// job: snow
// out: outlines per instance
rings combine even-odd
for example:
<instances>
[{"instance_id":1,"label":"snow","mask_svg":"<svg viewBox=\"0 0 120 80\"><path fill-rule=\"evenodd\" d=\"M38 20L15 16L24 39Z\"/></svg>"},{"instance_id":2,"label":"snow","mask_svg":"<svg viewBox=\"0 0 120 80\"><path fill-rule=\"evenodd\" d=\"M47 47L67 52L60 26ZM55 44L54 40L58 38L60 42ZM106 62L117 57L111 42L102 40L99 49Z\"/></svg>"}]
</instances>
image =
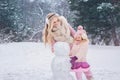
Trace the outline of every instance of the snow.
<instances>
[{"instance_id":1,"label":"snow","mask_svg":"<svg viewBox=\"0 0 120 80\"><path fill-rule=\"evenodd\" d=\"M52 75L51 68L51 62L54 56L53 52L52 54L48 46L46 48L43 43L24 42L19 42L21 43L15 43L1 44L0 47L0 80L51 80ZM91 66L91 70L92 70L94 76L94 80L119 80L120 76L120 63L119 65L120 57L120 47L108 46L94 46L90 45L89 47L87 59ZM71 72L72 75L75 76L74 73L75 72ZM86 80L84 76L83 74L83 80Z\"/></svg>"},{"instance_id":2,"label":"snow","mask_svg":"<svg viewBox=\"0 0 120 80\"><path fill-rule=\"evenodd\" d=\"M30 2L34 2L34 0L29 0Z\"/></svg>"}]
</instances>

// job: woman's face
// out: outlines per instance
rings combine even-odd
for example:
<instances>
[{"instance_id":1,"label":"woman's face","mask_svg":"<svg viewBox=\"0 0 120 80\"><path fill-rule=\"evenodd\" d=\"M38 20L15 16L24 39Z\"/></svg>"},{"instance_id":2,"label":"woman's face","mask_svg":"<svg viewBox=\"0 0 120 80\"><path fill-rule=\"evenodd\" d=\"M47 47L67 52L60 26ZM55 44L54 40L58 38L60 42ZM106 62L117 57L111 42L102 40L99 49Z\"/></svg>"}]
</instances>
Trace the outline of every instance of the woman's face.
<instances>
[{"instance_id":1,"label":"woman's face","mask_svg":"<svg viewBox=\"0 0 120 80\"><path fill-rule=\"evenodd\" d=\"M60 21L58 17L54 17L52 21L53 23L53 27L57 27L60 26Z\"/></svg>"}]
</instances>

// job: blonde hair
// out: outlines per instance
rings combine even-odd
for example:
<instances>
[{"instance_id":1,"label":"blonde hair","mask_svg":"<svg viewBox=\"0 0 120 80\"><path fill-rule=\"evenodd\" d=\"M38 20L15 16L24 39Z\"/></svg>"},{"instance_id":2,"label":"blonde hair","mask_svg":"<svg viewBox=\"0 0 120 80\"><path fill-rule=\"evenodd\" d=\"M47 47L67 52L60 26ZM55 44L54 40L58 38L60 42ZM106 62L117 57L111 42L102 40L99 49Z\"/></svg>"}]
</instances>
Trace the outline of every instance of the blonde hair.
<instances>
[{"instance_id":1,"label":"blonde hair","mask_svg":"<svg viewBox=\"0 0 120 80\"><path fill-rule=\"evenodd\" d=\"M53 13L49 13L46 18L46 21L45 26L43 30L43 37L42 38L44 43L47 44L47 43L50 44L54 41L53 38L52 34L54 33L52 33L53 25L52 19L56 17L60 20L61 24L62 27L63 25L66 31L66 33L69 33L70 35L70 30L68 29L69 27L68 28L68 23L66 19L65 18L65 17L57 15L59 14Z\"/></svg>"},{"instance_id":2,"label":"blonde hair","mask_svg":"<svg viewBox=\"0 0 120 80\"><path fill-rule=\"evenodd\" d=\"M70 33L70 30L68 26L70 26L67 21L67 20L64 16L60 16L61 24L65 29L66 31L66 33L69 37Z\"/></svg>"},{"instance_id":3,"label":"blonde hair","mask_svg":"<svg viewBox=\"0 0 120 80\"><path fill-rule=\"evenodd\" d=\"M59 15L57 15L54 13L49 13L46 17L45 28L44 26L43 33L43 37L42 38L44 43L47 44L45 43L51 44L52 38L51 33L53 32L51 31L53 26L52 21L53 18L55 17L59 17Z\"/></svg>"}]
</instances>

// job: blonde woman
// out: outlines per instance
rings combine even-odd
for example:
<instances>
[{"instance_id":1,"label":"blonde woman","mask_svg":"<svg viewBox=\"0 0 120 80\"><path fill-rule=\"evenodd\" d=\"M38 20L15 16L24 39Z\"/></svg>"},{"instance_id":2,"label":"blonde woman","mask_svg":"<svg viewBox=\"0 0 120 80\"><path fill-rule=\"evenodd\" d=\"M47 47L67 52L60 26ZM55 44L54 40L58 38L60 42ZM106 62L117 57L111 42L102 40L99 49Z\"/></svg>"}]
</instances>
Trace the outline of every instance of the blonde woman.
<instances>
[{"instance_id":1,"label":"blonde woman","mask_svg":"<svg viewBox=\"0 0 120 80\"><path fill-rule=\"evenodd\" d=\"M73 42L73 37L75 33L75 31L69 24L64 16L61 16L56 13L49 13L46 17L46 21L45 26L43 32L43 41L46 45L47 44L51 45L51 49L53 53L54 52L53 45L56 44L54 43L59 41L62 42L66 42L70 44Z\"/></svg>"}]
</instances>

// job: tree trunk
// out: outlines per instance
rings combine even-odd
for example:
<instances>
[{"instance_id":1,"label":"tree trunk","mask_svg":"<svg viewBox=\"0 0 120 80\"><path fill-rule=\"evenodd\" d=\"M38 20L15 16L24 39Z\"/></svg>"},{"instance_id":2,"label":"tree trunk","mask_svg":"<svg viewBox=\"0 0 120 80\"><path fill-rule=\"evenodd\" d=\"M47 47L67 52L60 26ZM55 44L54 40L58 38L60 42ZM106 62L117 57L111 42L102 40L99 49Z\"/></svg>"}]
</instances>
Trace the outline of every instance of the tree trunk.
<instances>
[{"instance_id":1,"label":"tree trunk","mask_svg":"<svg viewBox=\"0 0 120 80\"><path fill-rule=\"evenodd\" d=\"M120 43L118 39L117 40L117 35L115 29L114 25L111 32L112 32L113 41L115 46L120 46Z\"/></svg>"},{"instance_id":2,"label":"tree trunk","mask_svg":"<svg viewBox=\"0 0 120 80\"><path fill-rule=\"evenodd\" d=\"M111 21L110 21L112 29L111 30L113 41L115 46L120 46L120 43L118 38L117 37L116 28L117 22L116 24L117 20L114 14L111 14L110 17Z\"/></svg>"}]
</instances>

